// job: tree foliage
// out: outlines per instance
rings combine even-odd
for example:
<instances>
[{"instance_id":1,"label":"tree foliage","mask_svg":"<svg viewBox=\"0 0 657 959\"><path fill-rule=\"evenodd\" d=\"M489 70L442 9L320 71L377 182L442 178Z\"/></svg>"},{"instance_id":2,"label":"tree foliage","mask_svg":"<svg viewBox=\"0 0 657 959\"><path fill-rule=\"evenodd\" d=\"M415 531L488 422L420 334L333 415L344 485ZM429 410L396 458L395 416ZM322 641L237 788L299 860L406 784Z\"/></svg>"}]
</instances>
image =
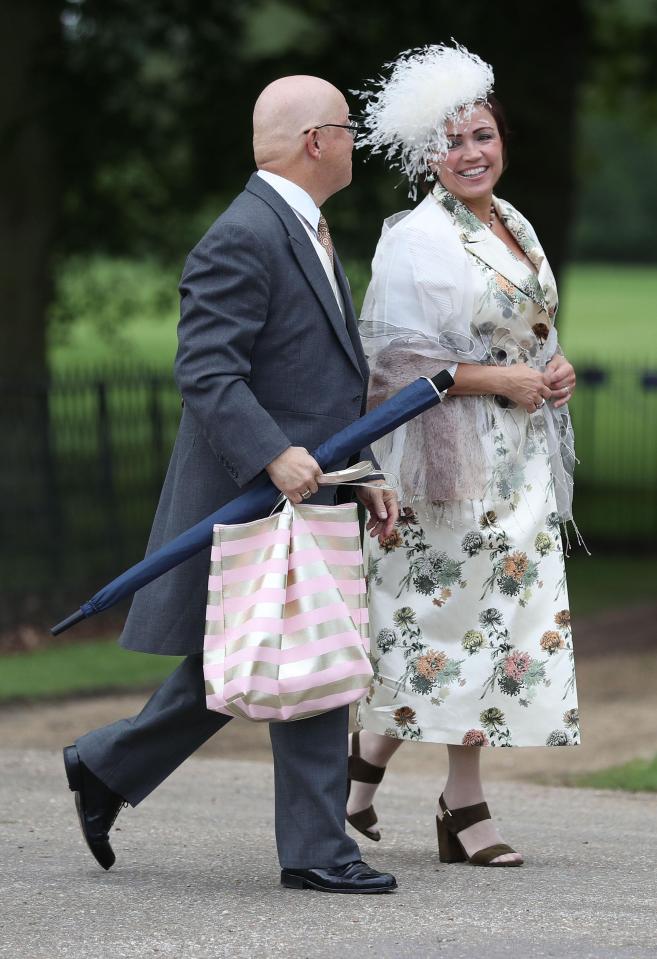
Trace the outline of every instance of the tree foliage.
<instances>
[{"instance_id":1,"label":"tree foliage","mask_svg":"<svg viewBox=\"0 0 657 959\"><path fill-rule=\"evenodd\" d=\"M27 0L12 6L0 43L10 79L2 91L1 182L5 215L0 222L4 308L17 318L10 356L0 368L0 376L16 370L15 357L36 374L45 367L44 328L53 256L90 252L157 257L176 264L251 173L251 108L260 90L274 78L291 72L322 75L345 91L356 90L402 50L455 38L494 64L497 93L507 109L513 133L510 167L499 190L533 221L557 270L566 257L576 189L577 126L582 107L600 119L585 129L593 142L614 110L625 109L629 94L653 110L655 82L656 0L557 0L538 9L524 0L478 1L457 5L450 0L381 4L379 0L240 0L140 0ZM379 161L357 156L353 186L331 200L326 212L345 256L371 256L383 217L409 205L404 184ZM584 248L596 249L597 224L584 243ZM599 195L589 194L584 210L599 204Z\"/></svg>"},{"instance_id":2,"label":"tree foliage","mask_svg":"<svg viewBox=\"0 0 657 959\"><path fill-rule=\"evenodd\" d=\"M498 95L506 103L515 137L504 192L536 221L555 262L560 262L571 211L575 107L586 47L587 19L580 0L559 0L543 10L537 32L534 12L519 0L505 0L503 18L499 6L479 1L457 7L446 0L383 5L377 0L307 0L303 6L278 0L252 0L237 5L222 0L196 5L180 0L146 0L137 7L125 0L87 0L67 6L71 12L67 33L71 82L81 95L75 110L77 134L69 140L74 149L68 165L76 174L68 180L66 241L78 248L84 242L116 249L180 254L190 242L189 212L205 208L209 219L240 188L252 167L250 113L258 91L275 77L289 73L311 73L325 77L345 91L357 89L403 49L456 38L495 64ZM352 188L331 202L332 225L346 254L367 255L372 251L383 216L408 205L405 186L375 158L365 165L357 161ZM564 133L556 140L552 133L557 124Z\"/></svg>"},{"instance_id":3,"label":"tree foliage","mask_svg":"<svg viewBox=\"0 0 657 959\"><path fill-rule=\"evenodd\" d=\"M574 258L601 261L656 262L655 225L657 221L657 181L652 173L657 165L657 0L608 0L601 4L591 0L592 25L590 66L580 96L576 177L577 187L577 210L570 251Z\"/></svg>"}]
</instances>

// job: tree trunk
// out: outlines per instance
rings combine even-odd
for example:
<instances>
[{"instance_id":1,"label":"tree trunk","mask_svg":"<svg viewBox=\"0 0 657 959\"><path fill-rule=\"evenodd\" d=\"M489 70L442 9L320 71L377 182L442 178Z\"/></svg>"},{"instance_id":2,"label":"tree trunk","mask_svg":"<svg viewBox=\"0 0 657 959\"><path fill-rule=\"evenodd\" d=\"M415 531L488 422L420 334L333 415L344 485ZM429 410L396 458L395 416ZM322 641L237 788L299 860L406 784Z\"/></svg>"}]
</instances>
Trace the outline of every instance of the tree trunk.
<instances>
[{"instance_id":1,"label":"tree trunk","mask_svg":"<svg viewBox=\"0 0 657 959\"><path fill-rule=\"evenodd\" d=\"M51 245L58 212L58 190L55 153L50 132L54 89L52 66L58 55L61 70L61 49L60 4L51 0L15 0L4 5L0 18L0 56L4 69L3 82L0 86L0 303L1 317L0 380L42 380L47 370L45 316L51 293L50 270Z\"/></svg>"},{"instance_id":2,"label":"tree trunk","mask_svg":"<svg viewBox=\"0 0 657 959\"><path fill-rule=\"evenodd\" d=\"M57 106L57 71L62 71L60 4L53 0L7 0L0 13L0 58L4 67L0 96L0 443L4 463L0 476L0 536L3 546L0 568L0 624L35 616L34 598L15 585L32 581L19 575L21 570L35 573L35 564L46 563L51 580L56 580L57 510L53 506L54 475L47 390L46 312L51 296L50 257L58 210L58 182L54 131Z\"/></svg>"}]
</instances>

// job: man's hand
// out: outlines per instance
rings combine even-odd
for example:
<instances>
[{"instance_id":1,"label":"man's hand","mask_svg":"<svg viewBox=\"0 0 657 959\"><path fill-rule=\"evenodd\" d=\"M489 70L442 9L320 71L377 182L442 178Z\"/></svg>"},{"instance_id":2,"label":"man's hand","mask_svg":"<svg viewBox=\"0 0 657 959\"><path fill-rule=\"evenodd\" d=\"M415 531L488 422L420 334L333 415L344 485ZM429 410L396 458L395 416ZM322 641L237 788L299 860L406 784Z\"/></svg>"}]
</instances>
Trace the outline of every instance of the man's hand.
<instances>
[{"instance_id":1,"label":"man's hand","mask_svg":"<svg viewBox=\"0 0 657 959\"><path fill-rule=\"evenodd\" d=\"M291 446L266 466L266 470L275 486L294 504L299 504L318 491L317 478L322 475L321 467L305 448Z\"/></svg>"},{"instance_id":2,"label":"man's hand","mask_svg":"<svg viewBox=\"0 0 657 959\"><path fill-rule=\"evenodd\" d=\"M563 355L556 354L547 365L544 374L544 383L552 390L553 405L556 410L569 401L576 385L576 377L574 368Z\"/></svg>"},{"instance_id":3,"label":"man's hand","mask_svg":"<svg viewBox=\"0 0 657 959\"><path fill-rule=\"evenodd\" d=\"M374 485L358 489L357 495L361 502L369 512L369 517L366 527L372 538L379 536L386 537L392 533L399 514L399 506L396 492L392 490L379 489Z\"/></svg>"}]
</instances>

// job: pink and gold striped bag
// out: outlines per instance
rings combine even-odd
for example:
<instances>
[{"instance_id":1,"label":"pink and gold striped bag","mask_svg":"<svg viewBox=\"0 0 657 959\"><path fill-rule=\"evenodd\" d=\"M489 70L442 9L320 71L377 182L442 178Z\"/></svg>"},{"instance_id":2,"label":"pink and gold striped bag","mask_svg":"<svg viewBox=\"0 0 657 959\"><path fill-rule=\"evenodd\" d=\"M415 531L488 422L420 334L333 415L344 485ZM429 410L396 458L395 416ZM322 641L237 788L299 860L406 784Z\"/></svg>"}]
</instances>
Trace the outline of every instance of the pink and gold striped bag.
<instances>
[{"instance_id":1,"label":"pink and gold striped bag","mask_svg":"<svg viewBox=\"0 0 657 959\"><path fill-rule=\"evenodd\" d=\"M208 709L256 721L288 721L310 717L358 700L367 690L372 675L364 572L356 505L291 505L288 500L281 512L247 524L214 526L204 648L204 671Z\"/></svg>"}]
</instances>

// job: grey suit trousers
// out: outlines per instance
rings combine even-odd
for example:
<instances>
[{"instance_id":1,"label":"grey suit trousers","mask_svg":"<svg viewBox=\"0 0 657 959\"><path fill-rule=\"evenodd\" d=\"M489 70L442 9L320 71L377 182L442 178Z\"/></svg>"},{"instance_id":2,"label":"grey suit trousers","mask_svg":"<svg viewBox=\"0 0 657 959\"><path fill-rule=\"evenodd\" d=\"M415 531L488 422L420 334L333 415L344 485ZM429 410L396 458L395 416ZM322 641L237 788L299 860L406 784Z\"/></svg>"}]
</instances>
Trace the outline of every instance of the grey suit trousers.
<instances>
[{"instance_id":1,"label":"grey suit trousers","mask_svg":"<svg viewBox=\"0 0 657 959\"><path fill-rule=\"evenodd\" d=\"M304 868L340 866L361 858L357 844L345 833L344 823L347 774L346 740L348 728L348 708L344 707L313 718L291 722L270 724L275 774L275 821L278 853L281 867ZM76 742L81 761L107 786L135 807L212 735L229 722L230 718L206 709L201 655L187 657L156 691L139 714L87 733Z\"/></svg>"}]
</instances>

